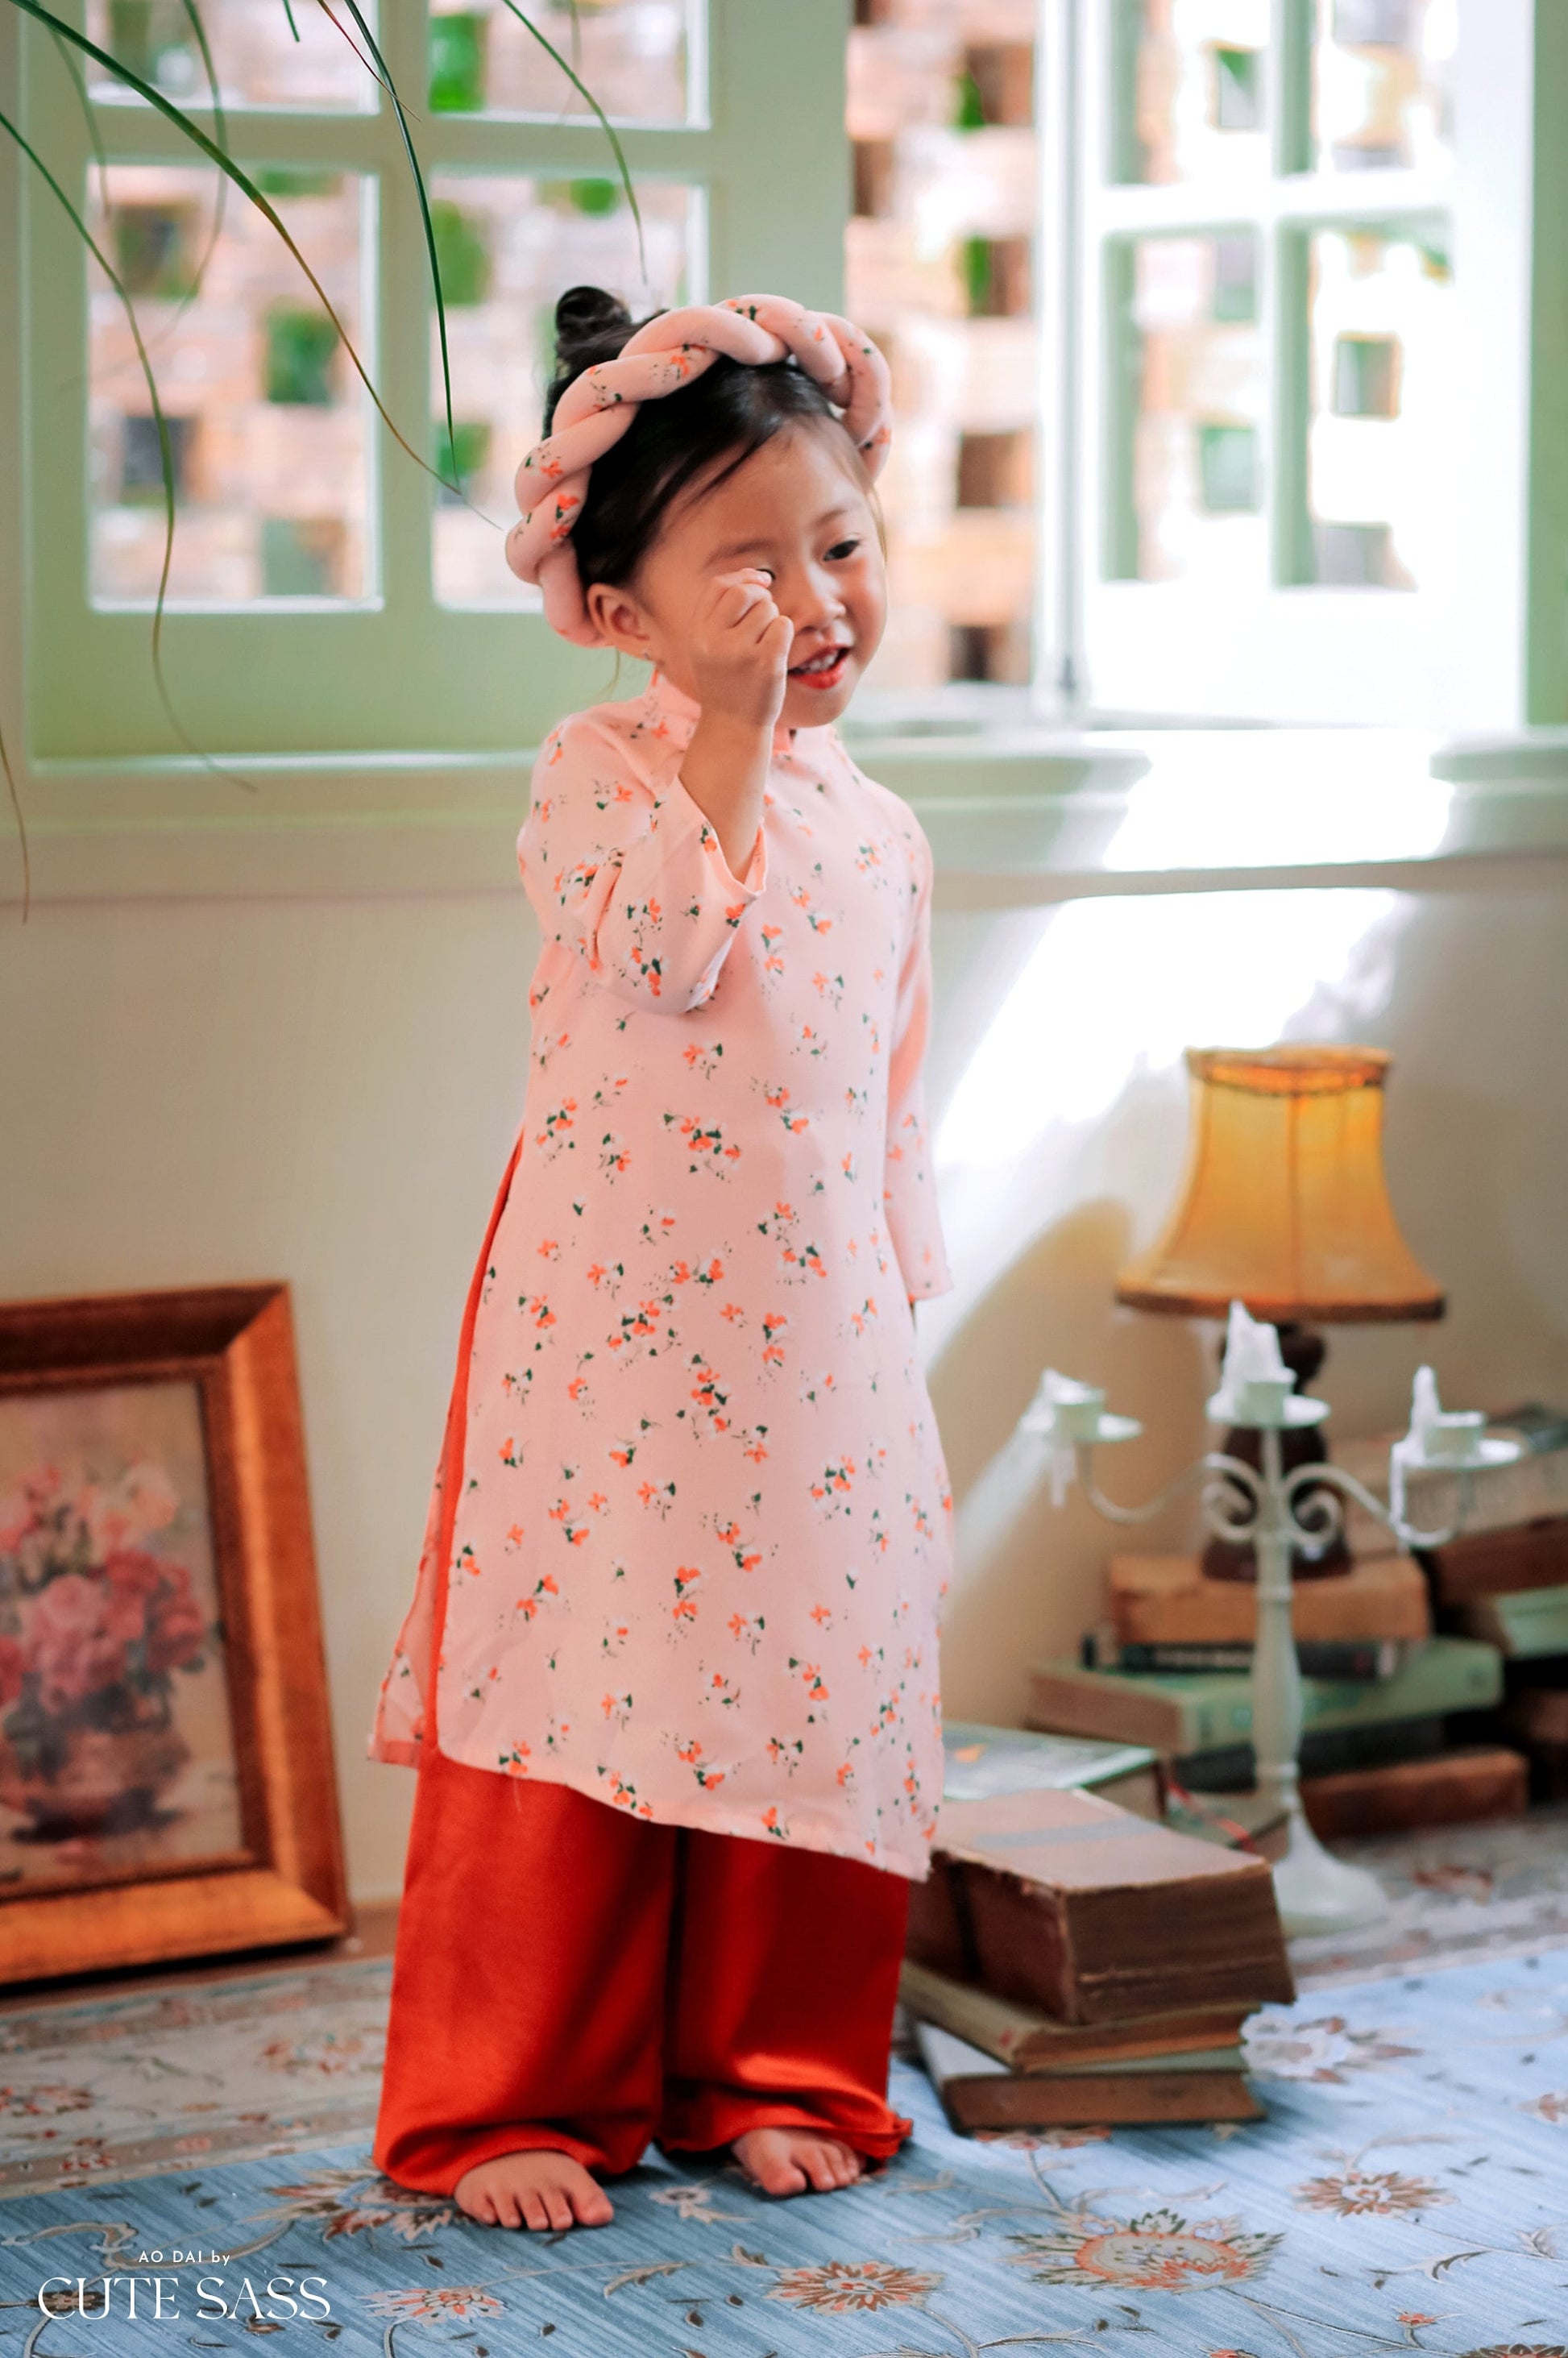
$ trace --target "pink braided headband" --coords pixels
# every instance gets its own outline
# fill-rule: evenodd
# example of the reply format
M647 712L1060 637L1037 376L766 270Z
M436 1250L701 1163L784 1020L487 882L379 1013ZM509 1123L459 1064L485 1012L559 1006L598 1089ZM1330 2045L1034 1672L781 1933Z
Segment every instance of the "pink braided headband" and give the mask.
M877 347L843 318L809 311L787 297L755 296L676 309L654 318L630 338L618 358L585 370L563 392L554 415L552 433L525 456L516 476L516 497L524 514L505 540L506 562L516 576L543 589L546 616L559 634L582 646L603 644L588 613L570 535L583 504L592 465L625 434L642 404L689 385L720 353L753 366L776 362L790 355L828 394L872 478L881 471L891 438L889 371Z

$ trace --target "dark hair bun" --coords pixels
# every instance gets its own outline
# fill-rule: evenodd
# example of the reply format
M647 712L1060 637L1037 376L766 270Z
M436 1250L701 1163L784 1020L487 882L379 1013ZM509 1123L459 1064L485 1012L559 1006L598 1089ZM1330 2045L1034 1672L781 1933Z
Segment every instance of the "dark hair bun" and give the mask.
M546 396L544 424L546 435L550 430L557 403L568 385L585 369L616 358L637 326L626 307L609 291L589 285L568 288L557 300L555 316L556 364Z
M566 290L557 303L555 319L557 368L578 371L616 352L633 331L633 319L625 306L614 295L596 287L581 286Z

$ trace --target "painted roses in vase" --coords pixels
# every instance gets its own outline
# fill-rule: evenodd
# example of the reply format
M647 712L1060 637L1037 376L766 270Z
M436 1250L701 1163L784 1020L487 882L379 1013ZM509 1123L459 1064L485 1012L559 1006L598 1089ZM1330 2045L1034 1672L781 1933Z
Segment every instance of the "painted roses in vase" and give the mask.
M157 1546L178 1517L179 1499L161 1467L142 1462L112 1485L84 1479L70 1485L56 1467L38 1467L0 1507L0 1802L28 1816L39 1839L124 1831L148 1823L162 1791L189 1757L171 1710L177 1673L200 1670L213 1634L193 1594L187 1566Z

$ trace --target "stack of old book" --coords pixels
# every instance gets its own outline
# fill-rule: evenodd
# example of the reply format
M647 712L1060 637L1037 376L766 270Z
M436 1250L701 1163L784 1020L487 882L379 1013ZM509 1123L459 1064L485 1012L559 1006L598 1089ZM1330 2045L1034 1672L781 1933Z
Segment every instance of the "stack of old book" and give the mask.
M1502 1656L1505 1686L1499 1725L1530 1759L1543 1797L1568 1798L1568 1412L1530 1403L1501 1413L1493 1421L1524 1444L1524 1454L1510 1466L1484 1469L1466 1478L1467 1499L1453 1476L1433 1470L1409 1476L1409 1512L1418 1526L1435 1532L1453 1525L1465 1508L1462 1535L1417 1555L1427 1578L1439 1629L1490 1643ZM1346 1444L1336 1453L1348 1470L1373 1480L1385 1444Z
M1491 1710L1502 1692L1498 1647L1489 1635L1452 1630L1434 1636L1427 1580L1420 1564L1399 1553L1359 1553L1346 1573L1296 1584L1293 1619L1305 1701L1303 1801L1314 1829L1325 1838L1509 1814L1525 1806L1526 1768L1519 1753L1493 1742L1466 1742L1466 1715ZM1080 1661L1042 1664L1033 1673L1029 1720L1043 1730L1147 1744L1162 1756L1172 1784L1187 1793L1244 1793L1253 1783L1250 1672L1257 1597L1251 1584L1207 1579L1195 1557L1119 1556L1109 1563L1109 1620L1087 1639Z
M902 1993L924 2061L955 2126L966 2130L1250 2119L1261 2110L1245 2077L1240 2030L1252 2010L1294 1995L1270 1872L1264 1861L1171 1831L1161 1821L1155 1755L1147 1747L1058 1741L1021 1732L948 1726L948 1773L931 1877L914 1890Z

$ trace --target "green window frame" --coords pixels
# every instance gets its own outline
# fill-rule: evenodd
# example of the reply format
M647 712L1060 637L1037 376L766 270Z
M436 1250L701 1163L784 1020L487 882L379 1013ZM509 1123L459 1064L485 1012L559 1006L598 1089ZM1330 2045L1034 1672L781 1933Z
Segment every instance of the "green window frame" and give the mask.
M165 622L165 665L180 720L198 747L227 761L322 764L492 763L535 743L562 711L611 692L605 657L564 645L537 614L439 605L434 590L430 532L437 487L373 426L372 483L380 580L369 601L302 611L180 609ZM70 222L30 168L18 164L22 372L24 693L29 767L168 774L201 769L170 730L152 675L147 610L94 608L88 592L87 260ZM688 125L619 132L634 183L675 180L698 189L706 211L706 296L777 287L817 307L839 308L849 162L842 127L846 0L789 0L787 39L768 0L708 0L703 92ZM432 447L428 279L417 203L389 103L359 114L236 109L228 115L229 148L241 166L327 167L363 174L373 193L365 356L384 403L416 449ZM383 0L379 37L393 80L406 95L424 172L603 177L611 167L598 126L439 111L427 106L427 0ZM0 27L0 92L79 203L93 157L76 95L44 29L4 8ZM177 129L148 107L112 104L94 110L110 162L200 162Z

